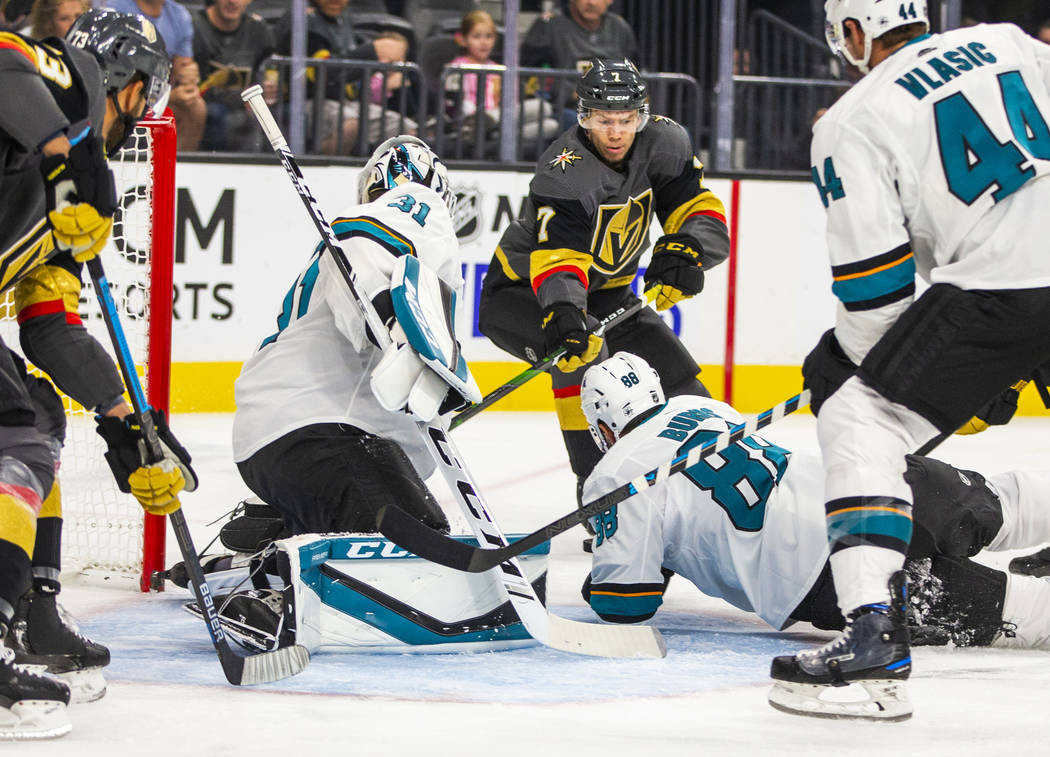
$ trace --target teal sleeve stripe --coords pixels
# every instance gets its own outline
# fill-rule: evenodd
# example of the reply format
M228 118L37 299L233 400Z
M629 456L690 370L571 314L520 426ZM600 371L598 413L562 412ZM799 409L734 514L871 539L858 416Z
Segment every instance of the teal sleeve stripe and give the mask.
M833 293L844 303L860 302L877 299L898 291L914 283L916 268L913 256L909 256L891 267L882 269L859 277L835 281L832 286Z
M597 593L592 589L590 603L595 612L601 616L638 617L648 617L655 613L662 603L662 594L651 594L643 596L610 596Z
M912 530L912 519L902 514L864 510L827 516L828 542L838 541L849 535L876 535L889 537L906 542L910 541Z
M350 219L341 219L332 224L332 228L337 238L341 240L353 237L364 237L379 243L396 256L407 255L415 256L416 252L411 242L377 219L366 217Z

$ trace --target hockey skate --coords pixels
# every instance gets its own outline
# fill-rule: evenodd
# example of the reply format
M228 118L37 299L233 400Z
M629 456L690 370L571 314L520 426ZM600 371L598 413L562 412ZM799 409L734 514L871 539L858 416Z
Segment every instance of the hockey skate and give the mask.
M0 740L23 740L55 738L69 733L72 727L66 709L70 699L70 689L65 682L45 674L39 674L15 663L15 652L6 646L0 646Z
M106 692L106 683L101 669L111 662L108 648L81 635L57 602L56 595L32 590L20 599L14 620L4 644L13 651L15 661L20 665L61 678L71 687L73 703L99 700Z
M815 650L774 658L770 675L775 681L768 698L773 707L785 712L818 717L863 719L893 721L909 718L913 710L903 683L910 675L911 664L908 629L905 608L905 572L899 571L890 578L891 603L861 606L848 615L845 629L840 637Z

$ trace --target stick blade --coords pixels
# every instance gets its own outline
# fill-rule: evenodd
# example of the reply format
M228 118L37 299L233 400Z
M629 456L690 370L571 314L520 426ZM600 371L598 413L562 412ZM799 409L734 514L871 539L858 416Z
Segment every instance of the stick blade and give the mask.
M640 625L609 625L576 621L549 614L549 632L547 644L553 648L572 653L600 657L629 659L640 658L660 659L666 656L666 646L659 630L652 626Z
M471 560L478 549L462 543L430 528L395 505L387 504L380 508L376 516L377 530L385 537L403 549L417 556L446 567L461 571L469 571Z
M300 645L293 645L270 652L254 654L243 658L243 668L240 681L230 681L239 685L252 685L281 680L295 675L303 671L309 662L310 656L308 650Z

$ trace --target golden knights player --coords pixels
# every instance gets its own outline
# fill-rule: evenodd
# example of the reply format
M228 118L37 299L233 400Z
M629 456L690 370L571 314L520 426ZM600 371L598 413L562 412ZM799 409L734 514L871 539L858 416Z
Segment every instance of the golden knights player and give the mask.
M54 38L39 42L11 33L0 33L0 289L13 293L19 315L21 344L27 355L69 395L100 414L100 432L110 445L109 459L122 489L131 490L147 510L162 512L176 505L184 474L174 460L146 468L138 454L138 430L122 419L131 411L122 399L123 385L112 361L79 321L80 264L99 253L109 236L117 200L105 153L116 150L148 108L162 109L167 98L170 63L164 46L150 23L130 14L89 10L71 28L67 41ZM0 632L6 635L0 653L0 737L37 738L62 735L71 728L64 708L70 697L69 686L53 678L31 674L14 662L36 665L71 680L75 698L97 698L105 692L99 669L110 661L106 648L82 637L61 620L55 597L59 589L61 505L56 469L66 426L62 403L48 382L27 374L21 358L0 342ZM183 452L161 423L170 446Z
M657 370L669 395L685 393L709 395L698 379L699 366L661 318L647 308L601 338L588 333L598 320L637 299L631 289L641 258L649 246L649 231L655 213L663 229L645 276L645 289L658 288L656 305L661 311L702 291L705 270L727 258L729 245L723 203L703 185L703 169L682 126L667 118L649 115L647 86L631 61L595 58L577 85L578 124L560 136L540 158L522 214L504 233L484 281L480 304L479 329L499 347L530 363L564 345L568 354L552 374L555 405L573 470L581 482L600 458L579 405L580 384L585 365L618 349L642 355Z

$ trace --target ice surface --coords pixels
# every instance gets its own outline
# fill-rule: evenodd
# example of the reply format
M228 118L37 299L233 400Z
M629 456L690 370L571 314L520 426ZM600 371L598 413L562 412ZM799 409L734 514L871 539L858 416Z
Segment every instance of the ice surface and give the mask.
M1044 751L1050 728L1047 715L1050 652L932 648L914 649L915 671L909 687L916 714L910 721L893 724L817 720L779 713L766 704L769 658L829 638L805 625L778 635L757 619L698 593L687 581L676 578L656 619L669 647L665 660L604 660L574 656L539 647L483 654L399 655L318 655L298 677L262 686L237 688L226 684L202 623L179 609L190 595L175 588L153 596L68 582L62 598L90 636L110 645L109 692L100 702L72 707L73 734L54 742L6 747L17 754L246 756L344 753L349 757L368 754L475 755L734 755L1026 755ZM553 415L489 412L458 429L454 436L505 532L529 532L574 507L574 486ZM216 530L206 525L248 494L229 456L229 415L175 415L171 426L191 451L202 485L185 499L185 512L200 548ZM1046 467L1050 448L1050 419L1018 419L1008 427L946 442L935 454L957 465L991 473L1016 467ZM548 586L553 611L578 620L593 620L578 591L589 564L580 547L582 528L554 540ZM812 417L798 414L762 433L791 449L815 448ZM169 538L169 565L178 559L174 538ZM442 489L438 499L454 509Z

